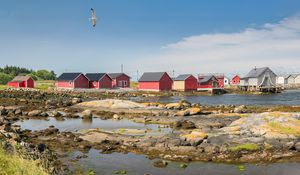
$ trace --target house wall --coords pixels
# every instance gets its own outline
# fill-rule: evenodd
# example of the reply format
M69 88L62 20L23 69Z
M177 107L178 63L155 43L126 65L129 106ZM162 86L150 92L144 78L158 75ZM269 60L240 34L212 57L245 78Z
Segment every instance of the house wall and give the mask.
M123 74L124 75L121 75L115 79L113 79L112 83L112 87L127 88L131 87L130 86L130 79L127 75Z
M165 73L160 80L159 86L159 90L162 91L167 91L172 90L172 88L173 80L169 77L167 73Z
M196 78L193 76L191 76L185 80L185 90L189 91L190 90L197 90L197 86L198 82Z
M19 82L8 82L8 86L13 87L19 87Z
M232 78L232 82L230 82L234 85L236 85L240 84L240 77L238 76L236 76Z
M218 83L218 88L224 88L224 77L221 78L220 76L218 79L217 77Z
M300 85L300 75L299 75L297 76L296 76L294 80L296 82L294 83L298 85L299 83Z
M290 84L295 84L295 78L292 76L290 76L287 80L287 84L292 85Z
M243 86L248 86L248 81L245 79L241 79L240 82L240 84L238 85Z
M276 84L280 85L284 85L285 83L285 78L281 76L279 76L278 78L277 76L276 83Z
M258 84L258 79L256 78L249 78L248 81L248 85L251 86L257 86Z
M138 89L140 90L155 91L159 91L159 82L139 82L138 85Z
M89 81L85 76L81 74L81 75L74 80L74 88L89 88Z
M228 78L224 78L224 85L229 85L230 84L230 80Z
M57 81L56 83L56 87L61 88L74 88L74 82L72 81Z
M173 84L173 89L175 90L184 91L185 89L185 81L174 81Z
M110 76L106 75L99 81L98 86L100 88L112 88L112 80L108 77Z
M30 88L34 88L34 80L31 78L29 78L25 83L25 87Z

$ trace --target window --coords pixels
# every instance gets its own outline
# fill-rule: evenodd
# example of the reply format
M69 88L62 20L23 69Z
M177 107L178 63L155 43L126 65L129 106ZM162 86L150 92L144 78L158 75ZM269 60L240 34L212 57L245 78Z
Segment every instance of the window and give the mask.
M96 86L97 84L96 80L95 82L94 80L93 85Z
M69 85L72 85L72 81L69 81Z
M127 86L127 81L124 81L124 86Z

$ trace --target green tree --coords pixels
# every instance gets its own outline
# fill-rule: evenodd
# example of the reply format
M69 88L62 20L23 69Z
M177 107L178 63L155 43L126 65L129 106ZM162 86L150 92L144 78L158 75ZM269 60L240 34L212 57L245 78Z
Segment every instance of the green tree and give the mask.
M43 70L39 70L35 72L35 75L39 78L37 79L46 80L54 80L56 77L55 73L53 71Z
M1 85L6 84L14 78L10 75L4 73L0 73L0 84L3 84Z

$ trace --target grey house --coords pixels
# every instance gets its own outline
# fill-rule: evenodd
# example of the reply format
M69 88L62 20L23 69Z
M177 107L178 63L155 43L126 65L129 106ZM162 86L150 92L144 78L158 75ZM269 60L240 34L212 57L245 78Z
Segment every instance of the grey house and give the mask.
M277 75L268 67L264 67L262 68L255 68L250 71L246 76L241 78L240 83L240 87L242 90L249 91L271 91L275 90L276 92L276 79Z

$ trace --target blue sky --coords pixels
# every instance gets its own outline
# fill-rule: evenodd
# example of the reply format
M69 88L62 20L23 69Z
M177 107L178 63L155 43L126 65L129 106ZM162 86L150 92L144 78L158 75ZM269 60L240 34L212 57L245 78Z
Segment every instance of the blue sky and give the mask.
M235 62L239 58L226 59L231 56L220 58L229 51L223 52L217 58L210 56L225 49L212 47L207 48L212 51L204 54L201 50L206 41L202 36L208 36L207 41L217 36L216 40L220 41L225 38L219 36L227 35L230 41L237 34L244 34L249 28L259 32L260 38L263 30L270 30L266 28L266 24L278 25L287 18L297 16L300 11L300 0L253 0L249 1L235 0L135 0L42 0L28 0L24 1L8 0L1 2L0 11L0 65L14 65L37 69L51 69L59 73L64 71L89 72L116 72L120 70L120 66L123 62L125 72L133 76L137 70L141 72L148 71L170 71L174 69L176 73L220 72L231 73L247 71L252 66L269 66L280 69L297 71L298 67L293 64L276 64L260 63L261 59L272 61L272 47L270 53L258 52L250 63L245 63L249 68L242 66L243 61ZM95 9L99 20L96 28L92 28L89 19L91 6ZM283 60L287 56L292 62L300 53L296 45L294 50L283 51ZM183 50L177 46L186 41L190 42L198 47ZM256 51L248 45L238 44L244 46L239 57ZM270 34L274 29L266 34L267 40L274 44L273 37L280 35L290 35L291 32L279 33L275 36ZM277 45L287 40L282 37ZM298 33L298 28L294 28L292 33ZM292 22L298 24L298 19Z

